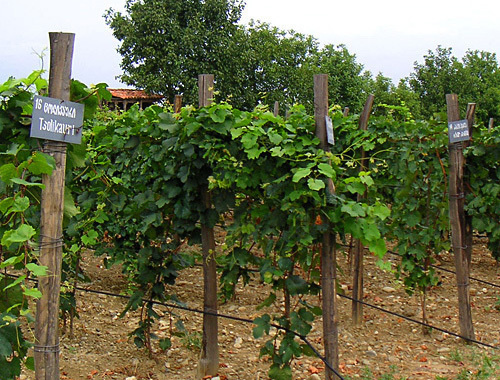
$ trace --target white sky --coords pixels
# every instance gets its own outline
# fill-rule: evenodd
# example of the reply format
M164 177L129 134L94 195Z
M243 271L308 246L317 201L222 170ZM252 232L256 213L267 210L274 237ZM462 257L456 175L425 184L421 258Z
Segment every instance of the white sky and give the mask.
M351 54L355 54L358 62L375 75L380 72L389 77L395 82L411 73L415 61L422 62L427 50L435 50L437 46L452 47L454 55L461 58L468 49L489 51L500 55L500 2L493 0L422 0L415 2L400 0L352 0L348 1L328 0L246 0L247 4L241 21L246 24L251 19L267 22L282 29L293 29L298 32L316 37L323 44L345 44ZM112 87L125 87L114 78L121 73L119 65L121 58L116 51L118 44L104 20L103 15L108 8L121 9L126 0L0 0L1 31L0 36L0 84L10 76L24 77L42 65L37 55L46 49L45 68L48 68L49 59L48 48L49 43L48 32L71 32L76 34L73 64L73 77L87 84L105 82Z

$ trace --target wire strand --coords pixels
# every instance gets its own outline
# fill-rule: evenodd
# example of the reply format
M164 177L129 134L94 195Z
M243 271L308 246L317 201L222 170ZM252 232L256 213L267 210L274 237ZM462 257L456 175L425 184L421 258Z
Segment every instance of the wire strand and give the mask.
M172 304L141 298L142 302L169 308L173 308L205 315L209 315L240 322L255 324L254 320L219 313L207 311L180 305ZM325 365L332 372L341 380L346 380L328 361L308 340L305 336L285 327L272 323L271 322L270 326L288 333L292 333L303 341ZM132 297L125 295L117 294L105 291L100 291L76 286L75 289L80 291L119 298L129 299ZM38 282L38 280L30 278L26 279L30 281ZM11 277L20 277L15 275L6 274ZM52 352L50 351L42 351L45 352Z
M343 298L349 299L349 300L360 303L367 306L378 310L388 314L402 318L413 323L419 324L426 327L460 338L469 342L473 343L494 349L499 350L500 348L477 340L469 338L436 326L417 320L392 311L387 310L375 305L370 304L366 302L360 300L356 300L353 298L339 293L338 295Z

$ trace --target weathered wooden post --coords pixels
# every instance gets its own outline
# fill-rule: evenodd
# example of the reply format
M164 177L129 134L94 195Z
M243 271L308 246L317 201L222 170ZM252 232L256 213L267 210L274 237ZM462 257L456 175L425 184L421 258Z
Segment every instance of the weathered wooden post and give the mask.
M273 114L274 116L278 116L279 114L279 102L277 101L275 101L274 106Z
M463 182L464 159L463 152L463 137L468 130L467 121L456 127L455 128L453 122L459 121L459 114L458 99L456 94L448 94L446 97L447 104L448 126L450 139L449 148L449 158L450 162L449 175L449 211L452 239L452 247L454 255L458 291L459 317L460 331L462 336L467 339L474 339L475 335L472 320L469 287L469 263L467 259L466 246L465 220L464 203L465 198Z
M334 369L338 369L338 330L336 316L336 290L335 286L336 274L335 243L334 235L330 232L330 227L323 235L323 241L321 251L321 279L322 295L323 323L323 335L325 355L326 360L332 365ZM316 135L320 140L320 145L322 149L329 151L326 127L326 118L328 115L328 75L324 74L318 74L314 76L314 97L315 115ZM327 368L325 371L325 378L328 380L338 379L335 373ZM327 186L327 192L333 192L333 183ZM323 219L323 223L326 224L330 221Z
M361 239L356 239L354 244L353 267L353 291L352 295L353 299L352 304L352 316L353 322L357 325L361 324L363 313L363 307L362 303L356 301L362 301L363 297L363 259L364 247L360 240ZM374 94L369 94L362 113L359 120L359 126L360 130L366 131L370 114L372 110L374 99ZM368 165L367 164L366 151L361 147L361 154L360 171L366 171ZM366 194L357 194L357 201L360 202L366 198Z
M59 331L58 327L59 317L59 303L63 239L62 232L66 161L66 143L47 140L43 151L53 157L57 166L51 175L43 175L42 182L45 187L42 192L41 199L41 215L40 254L39 258L40 264L47 267L47 275L39 279L39 286L42 296L37 302L36 316L34 354L35 364L35 376L37 380L59 380ZM50 47L49 97L65 100L69 100L70 94L70 83L72 60L75 34L69 33L49 33Z
M494 127L494 118L490 118L488 125L488 131L491 131Z
M202 223L201 229L203 261L204 281L204 312L217 313L217 279L215 253L215 240L213 228ZM203 332L201 352L197 372L197 377L200 378L209 375L213 376L217 374L219 366L218 339L218 323L217 316L213 315L203 314ZM213 99L214 76L211 74L201 74L198 79L199 91L199 107L204 107L210 105ZM211 196L207 186L201 189L201 196L206 210L212 208Z
M469 266L469 273L470 273L472 258L473 241L473 237L472 216L465 212L465 231L466 251L466 255ZM467 107L466 117L468 125L469 137L472 138L475 117L476 103L469 103ZM465 165L464 172L465 170L464 181L464 191L465 195L468 194L468 188L470 188L470 172ZM469 146L471 140L463 141L464 148Z
M175 95L174 100L174 113L179 113L182 107L182 95Z

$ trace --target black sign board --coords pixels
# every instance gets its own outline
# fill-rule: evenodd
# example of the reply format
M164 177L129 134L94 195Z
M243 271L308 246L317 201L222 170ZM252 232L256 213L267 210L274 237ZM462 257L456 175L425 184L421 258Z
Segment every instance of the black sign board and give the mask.
M52 98L38 96L34 96L30 136L32 137L77 144L81 143L83 119L84 108L83 104L76 103Z
M449 142L454 143L462 141L466 141L470 140L468 125L468 120L458 120L460 121L448 122L448 128Z

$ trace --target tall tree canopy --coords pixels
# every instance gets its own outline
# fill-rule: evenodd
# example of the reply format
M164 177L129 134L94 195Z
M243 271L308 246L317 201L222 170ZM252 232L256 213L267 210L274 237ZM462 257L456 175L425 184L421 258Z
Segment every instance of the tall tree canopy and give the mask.
M165 95L171 101L176 94L184 94L184 103L197 103L197 79L199 74L210 73L215 75L218 99L230 101L237 108L251 109L260 102L271 105L278 100L284 109L296 102L304 104L309 110L313 110L313 74L324 73L329 75L331 103L347 106L355 113L361 109L368 93L377 93L376 103L399 105L404 101L416 118L427 118L446 110L445 97L446 93L457 93L463 108L469 102L477 103L477 120L485 123L491 118L500 119L500 71L495 53L468 50L461 60L452 55L452 49L439 46L435 51L429 50L422 63L415 63L413 72L395 87L389 79L380 74L374 79L347 49L344 45L327 45L322 48L316 38L291 31L284 31L265 23L239 24L245 0L127 0L124 13L109 9L104 17L120 44L118 51L122 56L121 66L124 72L121 79L124 83Z
M231 72L231 64L227 54L232 44L233 38L238 29L238 24L243 7L243 0L127 0L124 13L109 9L105 15L106 21L113 31L113 35L121 42L118 50L122 57L121 67L125 73L120 77L124 83L165 95L172 99L175 94L183 93L188 100L195 99L197 79L198 74L211 72L218 78L224 78L235 73Z
M366 78L361 75L363 68L343 45L336 47L329 45L320 50L317 39L292 31L284 31L265 23L251 23L245 26L238 24L243 7L242 0L127 0L124 13L109 10L105 15L106 21L121 44L118 50L123 57L121 65L124 72L121 78L124 83L165 95L171 100L175 94L183 94L186 103L195 103L197 98L197 76L202 73L214 73L219 99L228 99L234 106L245 109L252 109L260 101L270 105L277 101L285 108L294 103L301 103L313 110L313 73L328 73L331 78L331 101L356 110L363 101L363 92L366 88Z
M318 54L313 64L317 68L316 73L323 73L329 75L329 98L332 103L340 105L344 107L348 107L355 112L361 110L366 100L367 93L370 92L371 73L364 71L364 66L356 61L356 56L350 53L345 45L341 45L335 46L330 44L325 46Z
M313 37L300 34L293 31L284 31L265 23L252 23L247 26L241 26L241 37L237 44L239 49L233 57L235 60L234 64L239 67L238 74L242 80L241 87L243 98L240 104L245 108L253 108L260 100L272 105L276 100L285 107L290 106L297 102L304 103L307 93L307 82L312 82L312 71L310 65L311 57L317 54L318 43ZM239 91L234 87L233 92Z
M472 50L467 51L461 61L452 54L452 49L439 46L434 52L430 51L424 57L424 63L415 63L414 70L406 80L409 87L420 99L421 117L429 117L438 112L446 111L446 105L445 94L456 93L463 109L470 102L477 103L477 117L478 121L485 123L491 118L499 119L500 115L500 72L495 54L482 51Z

